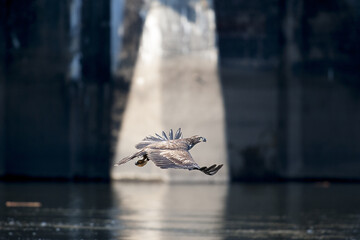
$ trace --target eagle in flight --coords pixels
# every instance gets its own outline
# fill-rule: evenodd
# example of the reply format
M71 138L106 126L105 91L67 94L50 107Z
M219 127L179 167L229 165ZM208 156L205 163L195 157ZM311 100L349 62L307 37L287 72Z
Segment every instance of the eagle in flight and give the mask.
M150 136L146 137L139 143L135 146L139 151L130 156L124 158L114 165L118 166L127 162L138 157L142 158L135 163L136 166L143 167L149 160L153 161L155 165L163 169L172 168L194 170L198 170L208 175L215 175L222 166L222 164L218 165L215 164L209 167L200 167L193 159L189 152L190 149L200 142L206 142L206 138L195 135L189 138L183 138L180 127L174 135L172 129L171 129L168 135L163 131L162 136L155 134L157 136Z

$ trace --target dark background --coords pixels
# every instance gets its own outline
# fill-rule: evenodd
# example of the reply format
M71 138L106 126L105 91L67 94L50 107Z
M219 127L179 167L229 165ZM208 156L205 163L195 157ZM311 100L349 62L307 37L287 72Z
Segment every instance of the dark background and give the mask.
M349 180L360 180L360 2L355 0L301 1L272 0L266 1L214 0L218 41L220 76L225 104L229 162L232 180L326 179ZM81 6L80 28L75 32L71 26L71 5L75 1L27 0L0 0L0 177L5 178L31 177L36 178L87 179L108 179L117 131L120 127L142 28L143 20L140 13L144 2L139 0L124 1L122 49L115 65L115 70L111 70L111 1L97 1L83 0ZM78 53L81 58L81 67L77 75L71 74L71 63ZM240 167L239 158L245 163Z

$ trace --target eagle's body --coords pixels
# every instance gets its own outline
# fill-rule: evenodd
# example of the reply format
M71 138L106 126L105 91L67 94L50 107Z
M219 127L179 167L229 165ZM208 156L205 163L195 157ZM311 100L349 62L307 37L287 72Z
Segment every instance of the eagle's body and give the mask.
M162 134L163 136L156 134L156 137L152 136L146 137L139 143L135 147L141 150L136 153L119 161L115 166L118 166L131 160L137 157L143 157L134 164L141 167L145 165L149 160L153 161L157 166L164 169L171 168L176 168L192 170L199 170L209 175L214 175L223 165L215 165L215 164L210 167L204 167L200 168L199 166L193 159L189 152L189 150L199 142L206 142L206 138L195 136L188 138L182 138L181 128L174 135L171 129L168 137L163 131Z

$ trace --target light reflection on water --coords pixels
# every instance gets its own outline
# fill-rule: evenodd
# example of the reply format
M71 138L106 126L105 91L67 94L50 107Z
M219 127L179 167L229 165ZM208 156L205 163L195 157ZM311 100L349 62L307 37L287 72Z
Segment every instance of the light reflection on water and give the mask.
M192 239L353 239L360 239L360 209L357 205L360 201L360 184L354 184L258 184L237 184L233 185L213 184L181 184L147 183L115 182L111 184L103 183L0 183L0 239L42 239L46 238L65 239ZM5 201L37 201L42 203L42 208L10 208L5 206Z
M113 187L116 199L119 206L132 213L118 216L121 221L124 222L125 228L137 229L134 231L128 231L132 239L166 239L186 237L188 239L197 239L201 238L208 239L222 239L217 233L221 229L224 210L224 203L226 195L227 185L220 185L198 184L193 185L165 184L114 184Z

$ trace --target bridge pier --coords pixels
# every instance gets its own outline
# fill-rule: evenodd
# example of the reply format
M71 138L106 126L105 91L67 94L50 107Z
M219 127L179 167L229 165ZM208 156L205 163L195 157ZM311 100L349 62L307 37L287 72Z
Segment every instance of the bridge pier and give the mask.
M150 179L168 181L217 181L228 181L227 159L224 129L225 120L222 97L217 68L218 55L215 40L215 21L213 8L210 1L184 1L173 3L158 1L151 1L147 7L148 11L146 15L138 56L132 81L127 105L118 139L115 157L115 162L137 150L133 146L146 136L163 131L175 130L181 126L185 137L196 135L205 136L208 140L207 144L198 144L191 152L195 160L202 166L208 166L214 164L225 164L218 174L210 178L201 174L192 172L175 170L162 170L151 164L143 168L137 168L131 163L112 169L111 174L112 179Z

